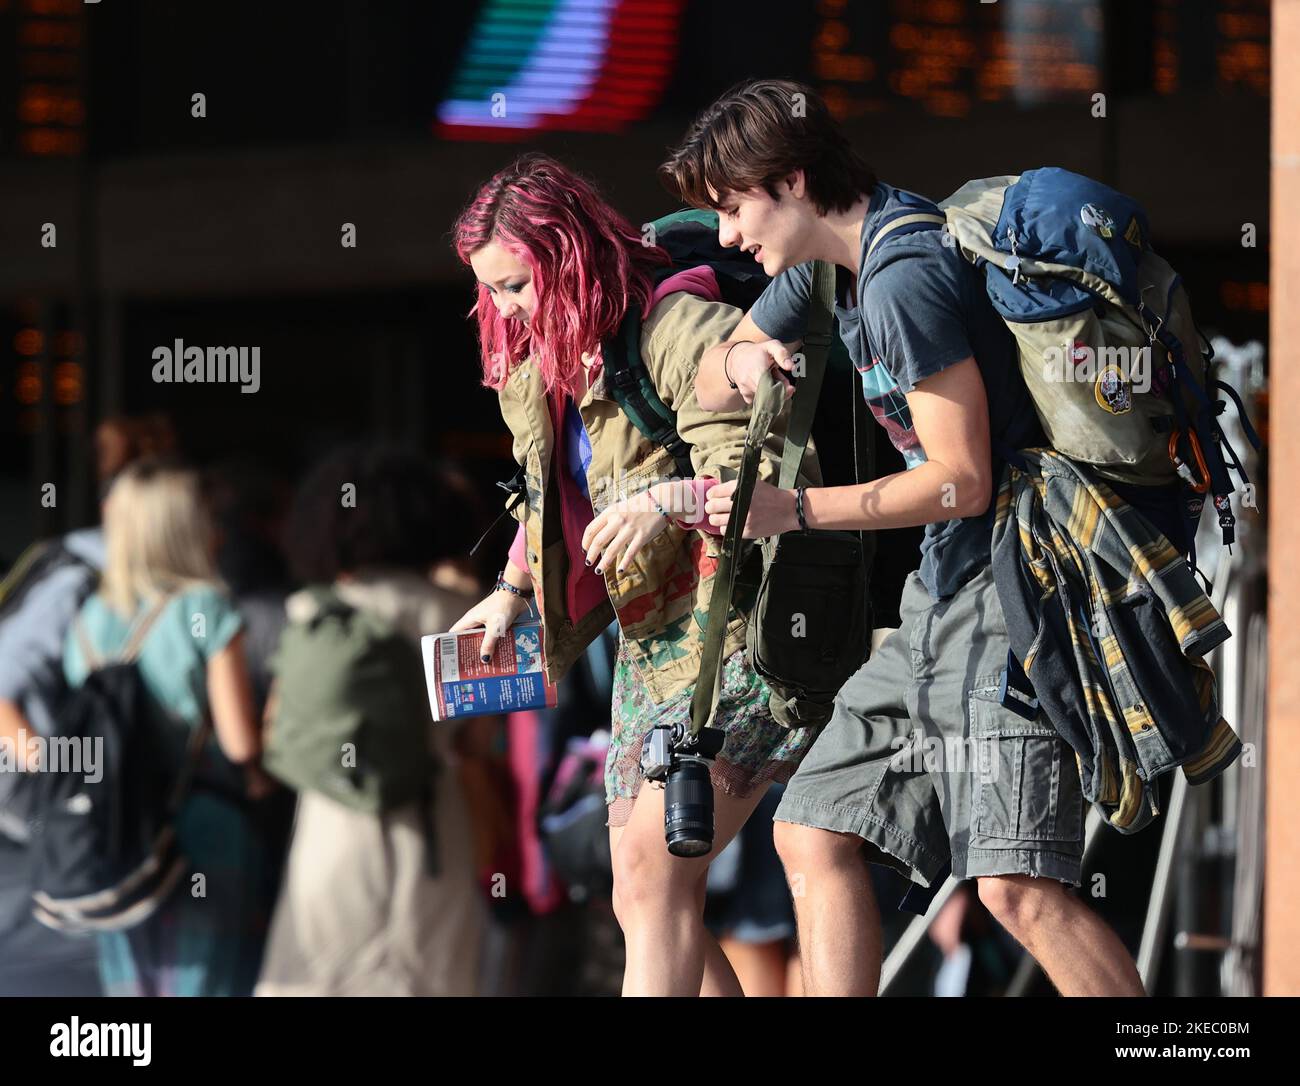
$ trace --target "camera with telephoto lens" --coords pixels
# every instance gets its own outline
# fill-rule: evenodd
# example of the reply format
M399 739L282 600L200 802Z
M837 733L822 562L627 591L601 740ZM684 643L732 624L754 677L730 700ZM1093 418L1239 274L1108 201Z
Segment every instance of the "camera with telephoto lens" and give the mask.
M655 725L643 742L640 763L645 779L665 783L665 836L669 852L675 856L690 857L706 855L713 847L714 829L713 795L708 762L722 750L726 734L718 729L706 727L693 736L687 725Z

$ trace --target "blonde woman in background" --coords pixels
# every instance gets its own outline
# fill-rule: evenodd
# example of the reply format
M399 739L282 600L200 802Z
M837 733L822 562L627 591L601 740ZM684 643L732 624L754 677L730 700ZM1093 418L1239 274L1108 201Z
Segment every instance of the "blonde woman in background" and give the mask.
M111 486L104 508L106 563L100 587L84 604L65 643L64 672L71 687L80 686L91 669L81 639L99 660L109 660L123 647L132 631L152 616L137 658L141 679L154 707L176 723L176 764L179 769L190 731L210 719L213 728L196 779L210 786L193 788L177 815L176 830L181 850L189 860L191 875L152 918L130 930L98 935L101 981L107 995L247 995L255 982L266 924L258 900L264 854L249 819L231 795L262 795L268 783L257 767L261 738L243 652L242 622L215 574L212 531L195 472L157 461L142 461L125 468Z

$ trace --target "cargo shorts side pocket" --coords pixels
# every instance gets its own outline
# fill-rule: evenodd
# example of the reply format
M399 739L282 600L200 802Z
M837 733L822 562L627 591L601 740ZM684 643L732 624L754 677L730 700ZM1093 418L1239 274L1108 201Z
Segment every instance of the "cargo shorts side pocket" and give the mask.
M1031 721L999 703L997 675L991 681L979 680L967 695L969 733L973 747L975 783L971 826L973 834L1009 840L1079 841L1082 832L1083 798L1076 759L1073 752L1041 712Z

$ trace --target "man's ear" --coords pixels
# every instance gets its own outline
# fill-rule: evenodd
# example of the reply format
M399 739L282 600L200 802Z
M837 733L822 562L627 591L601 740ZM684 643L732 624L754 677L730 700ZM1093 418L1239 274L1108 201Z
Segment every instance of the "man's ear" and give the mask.
M783 180L782 187L796 199L802 199L806 194L805 172L802 168L789 173Z

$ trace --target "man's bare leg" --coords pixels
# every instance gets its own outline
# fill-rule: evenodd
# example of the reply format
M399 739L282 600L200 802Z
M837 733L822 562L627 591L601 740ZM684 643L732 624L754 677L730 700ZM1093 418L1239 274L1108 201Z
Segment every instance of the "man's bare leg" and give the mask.
M858 836L778 821L774 823L774 839L792 891L796 911L804 994L810 996L848 995L871 996L877 995L881 965L882 939L880 918L865 857L862 853L862 841Z
M981 900L1000 923L1033 956L1062 995L1141 996L1145 994L1134 960L1115 932L1079 898L1054 879L1020 875L984 876L977 880Z

